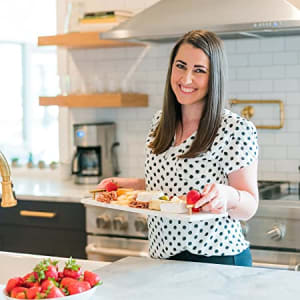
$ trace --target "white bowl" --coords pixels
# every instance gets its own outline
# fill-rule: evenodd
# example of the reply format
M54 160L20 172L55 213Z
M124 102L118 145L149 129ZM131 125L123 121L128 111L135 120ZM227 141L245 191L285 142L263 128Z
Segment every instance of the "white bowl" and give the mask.
M94 294L98 288L100 288L102 284L100 286L96 286L87 291L77 294L67 296L58 298L45 298L50 300L57 299L74 300L87 300L91 299ZM14 300L17 298L12 298L8 296L5 290L5 286L2 292L4 296L4 299L10 300Z

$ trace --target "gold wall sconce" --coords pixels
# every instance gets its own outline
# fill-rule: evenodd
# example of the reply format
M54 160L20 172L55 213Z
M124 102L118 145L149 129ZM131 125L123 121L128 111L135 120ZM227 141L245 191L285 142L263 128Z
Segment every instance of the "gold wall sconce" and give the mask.
M230 99L229 101L230 105L239 104L277 104L279 105L280 113L280 121L279 125L257 125L256 128L261 129L278 129L283 128L284 124L284 105L283 101L279 100L248 100ZM255 108L251 105L247 105L242 109L241 114L242 116L248 120L249 120L253 117L255 113Z

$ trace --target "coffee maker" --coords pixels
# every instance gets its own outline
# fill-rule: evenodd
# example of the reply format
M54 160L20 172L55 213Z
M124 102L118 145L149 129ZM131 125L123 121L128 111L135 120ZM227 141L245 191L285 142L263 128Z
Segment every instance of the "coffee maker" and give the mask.
M73 124L74 134L74 144L76 148L72 161L72 174L75 175L75 183L80 184L97 184L104 178L115 176L119 175L116 149L119 144L116 140L116 123L108 122L106 123L99 123L77 124Z

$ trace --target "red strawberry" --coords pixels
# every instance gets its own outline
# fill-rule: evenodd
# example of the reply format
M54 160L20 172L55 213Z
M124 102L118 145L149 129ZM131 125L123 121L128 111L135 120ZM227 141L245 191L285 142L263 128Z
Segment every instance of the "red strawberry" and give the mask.
M52 288L52 287L56 287L56 282L52 279L46 279L48 280L44 280L41 285L41 291L43 292L48 290Z
M66 277L70 277L76 279L77 279L81 276L82 272L80 266L77 264L75 259L71 259L73 258L71 256L68 261L66 263L63 271L63 275Z
M28 289L24 287L19 287L21 286L13 288L10 294L11 299L12 298L16 298L17 295L23 293L27 291Z
M109 192L113 191L117 191L118 187L116 183L113 181L109 182L105 185L105 187L106 191Z
M35 271L38 275L38 281L44 280L45 279L52 278L56 281L58 278L58 270L56 264L57 266L58 261L53 261L50 259L43 259L34 269L34 273Z
M63 272L58 272L57 276L58 275L57 281L60 281L65 277Z
M26 295L25 292L21 292L19 293L14 297L17 299L26 299Z
M10 293L13 288L14 290L14 288L22 285L23 283L23 279L20 277L17 277L9 279L6 285L6 292L9 293Z
M50 290L46 292L47 298L56 298L63 297L66 295L57 287L53 287L51 288L50 289Z
M41 293L41 288L40 286L37 286L29 288L26 292L26 295L28 299L35 299L35 298L40 291Z
M56 266L52 265L49 265L47 271L45 273L45 277L48 278L53 278L56 282L58 278L58 272Z
M69 290L70 295L81 293L90 289L91 289L91 286L89 282L85 281L75 281L71 283L70 284L68 288L68 292Z
M72 282L77 281L76 279L68 277L64 277L61 282L60 285L62 288L68 288L68 287Z
M187 196L186 201L188 205L192 205L196 203L201 197L201 193L200 195L199 191L195 190L192 190L188 192Z
M67 289L61 287L59 288L64 295L67 296L69 295L69 293Z
M201 208L199 206L198 208L192 207L192 212L200 212Z
M29 273L23 277L24 285L29 288L37 285L35 284L38 283L38 274L36 272L32 272L30 273Z
M86 281L90 283L91 287L95 286L96 285L100 282L100 278L98 274L88 271L85 271L84 274L84 281Z
M45 299L47 297L46 293L42 292L41 293L37 293L36 297L33 299Z

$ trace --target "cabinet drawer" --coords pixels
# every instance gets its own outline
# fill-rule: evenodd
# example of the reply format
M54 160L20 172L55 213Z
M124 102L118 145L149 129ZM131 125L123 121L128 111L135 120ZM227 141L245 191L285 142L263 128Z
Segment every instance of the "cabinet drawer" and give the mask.
M11 208L0 208L0 224L29 226L46 227L56 228L77 229L85 231L85 208L82 204L78 203L47 202L43 201L36 201L18 200L18 205Z
M16 252L53 256L81 258L86 258L85 250L86 242L86 236L84 232L77 232L79 231L57 229L41 228L26 226L18 227L20 226L2 225L0 228L0 247L1 251Z

